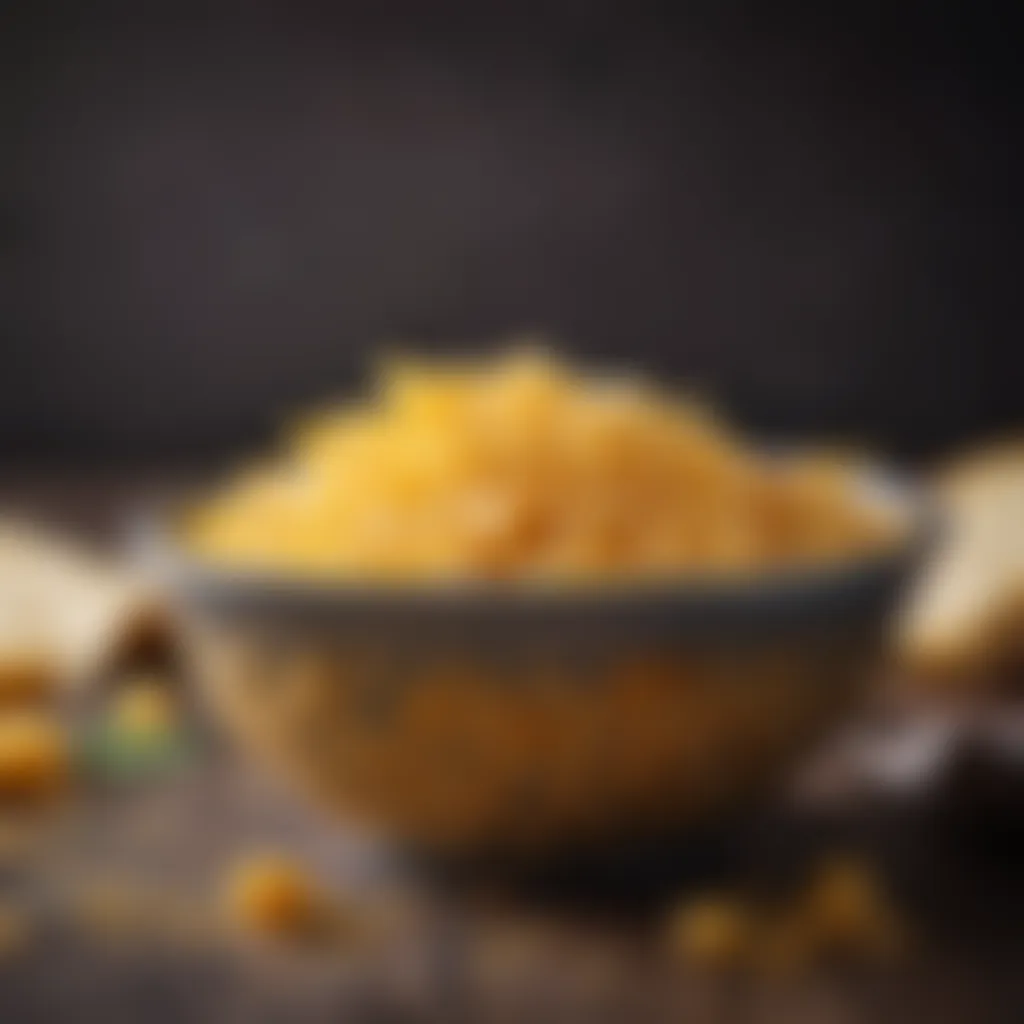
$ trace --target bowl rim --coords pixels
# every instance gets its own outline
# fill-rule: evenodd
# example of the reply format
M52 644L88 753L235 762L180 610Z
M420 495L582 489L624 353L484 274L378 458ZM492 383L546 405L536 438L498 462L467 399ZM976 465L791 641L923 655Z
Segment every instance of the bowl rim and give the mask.
M900 516L895 538L864 554L746 572L697 571L666 575L616 575L605 578L492 580L468 578L432 579L350 579L217 564L187 551L173 526L176 517L190 502L187 497L139 512L131 522L130 548L143 570L158 584L185 596L203 595L227 600L247 598L274 605L291 604L329 609L365 605L400 605L412 608L496 608L629 607L656 604L751 607L767 602L803 603L905 576L931 547L942 528L941 517L935 501L905 475L874 464L857 470L860 486Z

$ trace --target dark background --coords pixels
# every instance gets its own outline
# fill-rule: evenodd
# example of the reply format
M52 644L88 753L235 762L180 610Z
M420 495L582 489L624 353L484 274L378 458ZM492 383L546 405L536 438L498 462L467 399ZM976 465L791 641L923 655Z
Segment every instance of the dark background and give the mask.
M378 342L413 338L420 347L469 348L512 328L543 327L586 356L625 361L705 387L750 426L775 432L802 430L873 440L913 456L1024 423L1020 258L1019 53L1007 4L849 4L427 3L386 4L23 5L0 14L0 451L6 459L192 458L256 442L289 409L358 384Z

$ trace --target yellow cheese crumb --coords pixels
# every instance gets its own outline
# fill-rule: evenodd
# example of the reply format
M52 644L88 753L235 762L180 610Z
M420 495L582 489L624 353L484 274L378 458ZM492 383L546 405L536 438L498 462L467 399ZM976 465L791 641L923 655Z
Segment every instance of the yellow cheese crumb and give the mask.
M23 912L15 908L0 905L0 961L7 957L15 956L23 950L29 941L32 931L30 922Z
M66 737L58 722L52 717L27 710L0 714L0 800L38 800L52 796L63 788L69 776L70 758Z
M804 898L804 912L806 924L823 953L874 959L889 959L899 955L904 944L903 930L877 879L865 864L847 857L835 857L820 865Z
M231 868L226 882L225 897L228 911L234 921L251 933L283 937L297 937L311 934L323 919L326 903L310 876L301 865L279 854L263 853L249 855Z
M766 906L748 904L725 894L700 898L674 912L670 919L669 936L670 947L690 965L708 971L753 971L765 979L792 979L833 961L876 963L891 961L907 950L906 931L868 866L851 857L833 857L819 864L803 888L783 901Z
M51 697L56 689L57 675L54 660L43 651L34 648L14 649L0 642L0 709L43 703Z
M178 714L175 700L167 684L157 679L145 677L129 681L116 694L111 711L113 723L118 730L131 736L150 737L165 735L173 730L177 723Z
M717 971L734 970L746 966L753 947L755 928L750 912L738 900L723 896L707 896L686 905L674 914L669 924L669 942L673 951L689 965L699 969Z

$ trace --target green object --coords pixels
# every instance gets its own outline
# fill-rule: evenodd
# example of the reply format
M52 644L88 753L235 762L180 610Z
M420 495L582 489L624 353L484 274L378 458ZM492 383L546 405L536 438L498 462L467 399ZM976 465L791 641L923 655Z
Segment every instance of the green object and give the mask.
M179 770L193 759L194 745L185 731L177 727L149 732L131 731L105 720L86 732L81 745L80 756L87 771L105 779L121 782L145 781L164 776Z

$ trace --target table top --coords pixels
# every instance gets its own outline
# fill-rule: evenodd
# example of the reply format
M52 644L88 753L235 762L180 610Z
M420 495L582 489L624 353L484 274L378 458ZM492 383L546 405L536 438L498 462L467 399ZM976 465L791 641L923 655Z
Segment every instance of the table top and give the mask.
M1024 1015L1024 872L1024 771L988 735L1013 716L1013 704L1001 703L967 713L916 709L856 724L762 809L738 823L633 858L571 866L532 880L452 877L410 862L380 839L314 813L223 742L200 715L191 720L188 756L150 776L94 776L48 824L30 857L0 858L0 902L33 908L33 934L14 951L0 952L0 1020L105 1019L112 1021L419 1021L612 1021L951 1022L1017 1021ZM858 851L884 875L915 934L913 954L886 970L847 970L770 983L695 974L669 953L663 940L665 913L688 893L769 884L834 849ZM226 866L246 851L267 847L291 850L361 919L387 922L325 951L299 951L260 944L215 926L217 894ZM0 489L0 505L105 535L127 505L178 485L155 474L68 482L41 476ZM69 908L86 887L140 895L136 905L107 927ZM73 712L87 723L102 687ZM160 904L158 916L140 907Z

